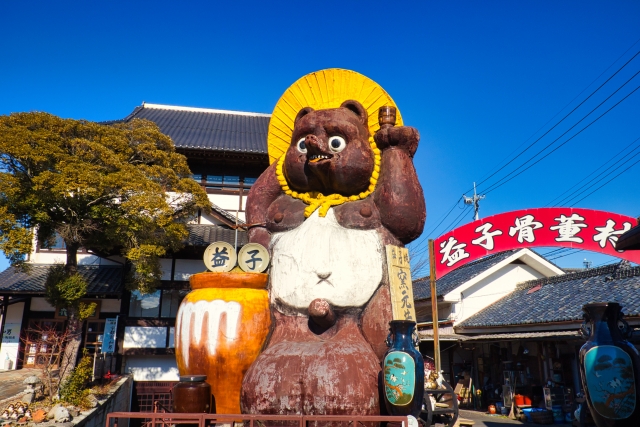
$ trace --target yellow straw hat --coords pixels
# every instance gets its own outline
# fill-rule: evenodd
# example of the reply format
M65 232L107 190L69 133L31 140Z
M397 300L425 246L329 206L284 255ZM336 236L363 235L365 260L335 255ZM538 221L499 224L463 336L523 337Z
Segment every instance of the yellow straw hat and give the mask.
M393 100L383 88L375 82L367 77L354 71L336 68L331 68L310 73L299 79L287 89L276 104L269 123L268 134L268 151L270 164L276 161L288 150L294 126L294 120L297 114L302 108L311 107L316 110L321 109L337 108L346 100L353 99L361 103L368 113L368 125L370 134L374 135L379 128L378 117L378 109L383 106L391 106L396 107L396 125L401 127L403 123L399 110Z

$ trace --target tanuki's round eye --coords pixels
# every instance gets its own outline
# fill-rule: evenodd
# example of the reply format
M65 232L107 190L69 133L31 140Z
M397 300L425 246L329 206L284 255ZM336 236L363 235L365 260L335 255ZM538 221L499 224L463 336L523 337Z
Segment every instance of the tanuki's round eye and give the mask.
M297 146L298 151L302 153L306 153L307 151L307 149L305 143L305 139L303 136L298 142L296 146Z
M344 138L340 136L333 136L329 138L329 146L330 150L336 153L341 152L346 146L346 142Z

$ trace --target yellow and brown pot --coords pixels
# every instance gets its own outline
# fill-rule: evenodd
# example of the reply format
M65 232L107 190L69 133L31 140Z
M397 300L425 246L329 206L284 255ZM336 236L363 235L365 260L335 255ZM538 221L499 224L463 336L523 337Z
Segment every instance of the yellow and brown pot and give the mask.
M205 374L215 399L216 413L239 414L241 386L244 374L262 350L271 325L268 296L266 288L268 275L260 273L231 272L225 273L204 272L192 275L190 281L192 291L184 299L179 308L176 321L176 357L180 375L194 375Z

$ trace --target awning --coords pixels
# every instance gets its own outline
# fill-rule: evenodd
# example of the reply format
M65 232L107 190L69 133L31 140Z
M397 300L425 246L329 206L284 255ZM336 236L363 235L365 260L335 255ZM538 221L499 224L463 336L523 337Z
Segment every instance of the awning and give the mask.
M562 340L574 339L579 340L585 340L576 329L571 331L560 331L538 332L503 333L501 334L491 334L471 336L465 336L465 342L489 341L508 340L518 339L519 340L553 339Z
M468 339L468 337L463 335L456 334L453 329L453 325L448 325L439 328L439 341L460 341ZM418 331L418 334L422 342L433 342L433 329L423 329Z

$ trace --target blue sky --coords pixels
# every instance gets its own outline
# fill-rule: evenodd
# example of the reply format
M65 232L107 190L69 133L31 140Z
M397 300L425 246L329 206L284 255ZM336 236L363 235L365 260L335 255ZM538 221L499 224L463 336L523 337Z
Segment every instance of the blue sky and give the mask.
M407 125L416 126L423 137L415 161L427 202L427 230L433 238L445 232L447 225L471 219L471 213L455 209L437 230L432 230L474 181L480 182L533 141L561 119L640 50L640 1L536 1L358 2L345 0L317 2L170 2L166 1L56 2L40 1L4 2L0 16L0 114L37 110L62 116L99 121L122 118L143 102L270 113L282 92L304 73L331 67L351 68L379 82L397 102ZM622 169L640 159L633 141L640 137L640 89L570 141L530 169L488 194L481 206L481 216L530 207L542 207L601 166L606 173L615 169L604 162L628 146L619 156L630 161ZM577 201L613 176L605 177L567 205L606 210L640 217L639 163L592 195ZM478 188L482 194L500 177L565 132L640 70L640 54L562 123L506 168ZM640 85L638 75L556 144L562 143ZM609 260L595 253L578 252L554 260L562 267L580 267L585 257L596 265Z

